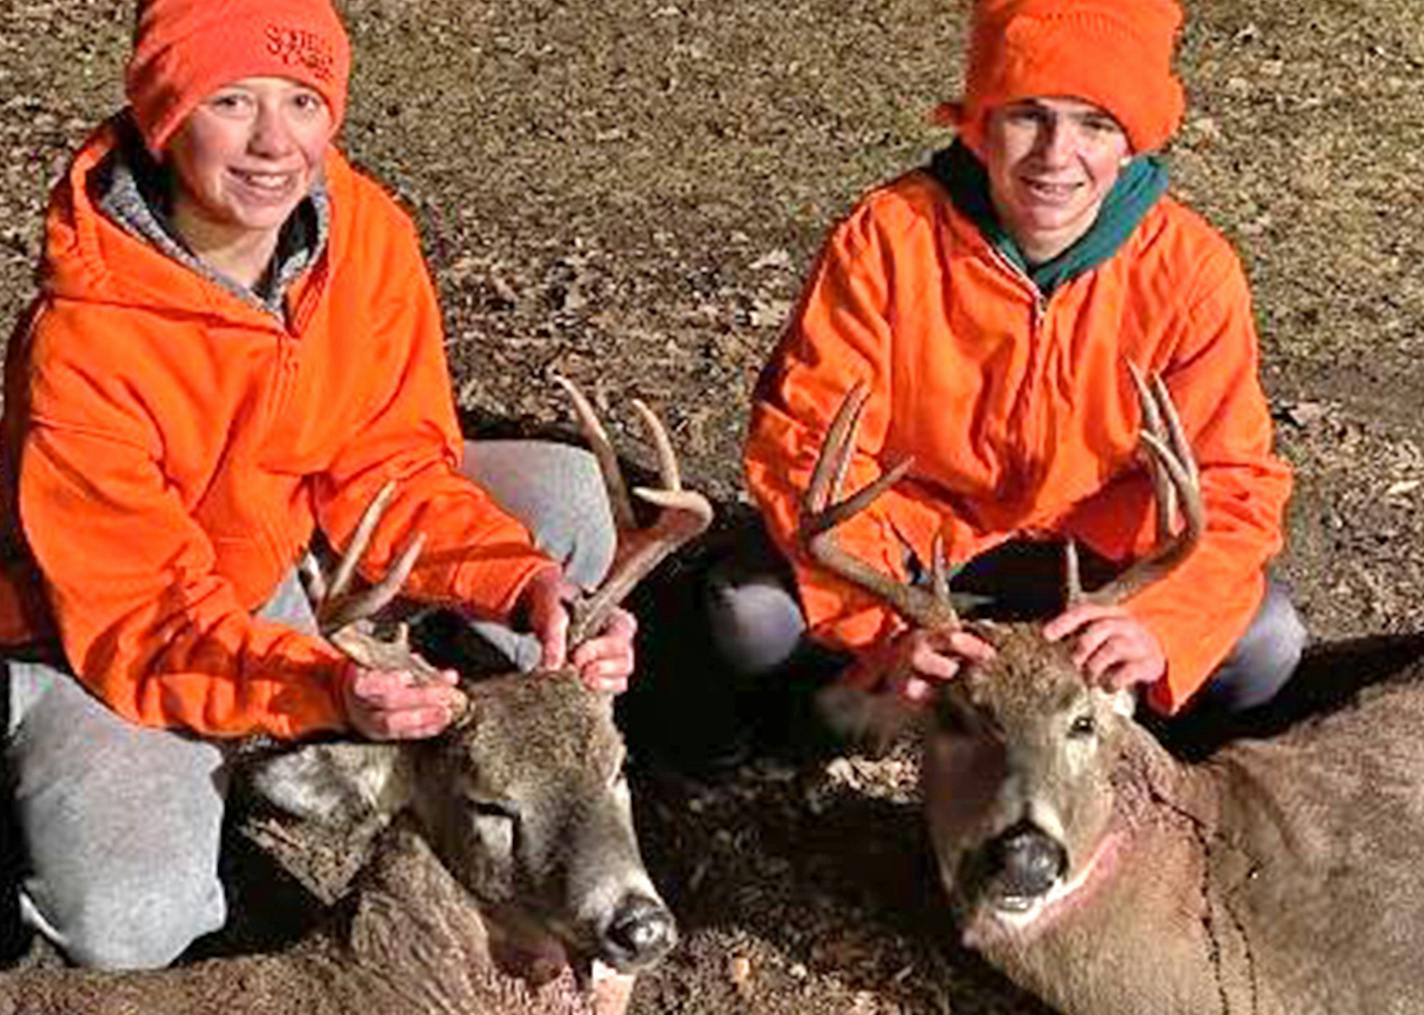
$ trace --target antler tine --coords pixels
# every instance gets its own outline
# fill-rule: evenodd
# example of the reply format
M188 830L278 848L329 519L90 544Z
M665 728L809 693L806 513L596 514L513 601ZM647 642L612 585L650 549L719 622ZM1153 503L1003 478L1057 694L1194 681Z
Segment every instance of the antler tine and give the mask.
M556 374L553 379L562 387L569 397L582 432L599 465L616 526L619 531L636 528L636 522L625 482L617 458L607 434L591 404L579 388L569 379Z
M942 602L950 602L949 578L944 555L944 543L942 534L937 533L932 543L932 588L935 598Z
M329 584L323 578L318 567L307 568L307 587L315 602L319 626L328 630L340 628L371 616L394 598L411 572L423 548L424 534L416 534L404 548L381 581L357 594L347 596L346 592L377 525L393 498L397 485L395 480L389 480L382 487L363 512L358 524Z
M1155 373L1148 384L1139 385L1139 392L1144 401L1144 426L1140 439L1151 459L1151 467L1165 474L1169 483L1154 484L1159 518L1165 516L1165 525L1159 520L1157 543L1147 554L1102 588L1081 596L1081 601L1102 604L1113 604L1123 601L1171 572L1195 550L1205 526L1205 513L1201 496L1199 472L1182 424L1165 385ZM1175 491L1183 521L1181 532L1168 536L1175 511L1160 493L1164 486ZM1155 416L1159 433L1151 432L1146 428ZM1147 404L1152 402L1155 412L1149 412Z
M323 626L338 629L372 616L395 598L413 569L424 547L425 533L417 533L406 545L390 568L380 581L359 593L339 598L329 597L323 600L318 613Z
M869 389L861 381L847 395L831 424L814 468L810 483L803 497L801 527L803 541L837 526L850 517L862 510L907 474L913 465L913 457L902 460L867 486L843 501L838 500L848 471L854 439Z
M682 489L679 465L666 428L653 411L641 399L633 398L631 404L642 420L657 453L662 489L669 491L678 491Z
M843 550L835 541L833 529L863 509L906 474L913 465L913 458L903 460L850 498L839 499L869 388L860 381L844 399L829 428L802 500L799 536L809 555L828 570L886 602L910 621L929 628L957 629L961 624L948 598L948 583L944 574L942 544L936 543L932 593L898 581Z
M585 431L592 445L598 439L603 446L597 450L619 535L619 545L613 565L601 586L589 596L574 604L567 642L573 647L602 629L610 613L642 579L669 555L707 529L713 518L713 507L703 494L682 488L679 465L667 430L655 413L638 399L632 401L658 454L661 489L638 487L633 491L638 498L659 508L655 521L645 528L638 529L616 457L602 427L593 415L592 409L572 382L558 378L575 403L582 420L587 415ZM611 463L611 470L603 465L605 458ZM621 510L615 498L622 496ZM617 476L616 487L610 476Z
M845 397L832 422L813 469L812 476L802 501L803 516L801 524L804 532L808 517L821 518L833 496L837 496L843 484L850 457L847 435L858 426L859 419L869 395L868 385L864 382L858 382Z
M1076 541L1071 537L1066 540L1064 547L1064 554L1065 576L1064 584L1066 604L1071 607L1084 601L1084 595L1081 582L1079 558Z
M1155 402L1165 422L1165 434L1156 435L1168 444L1174 456L1183 467L1194 485L1199 485L1199 469L1179 415L1168 390L1160 374L1153 374L1151 380L1151 386Z
M1151 454L1145 456L1153 487L1154 501L1159 507L1156 513L1156 531L1158 542L1170 538L1176 512L1176 494L1170 483L1170 477ZM1139 368L1129 360L1126 365L1129 376L1137 393L1142 417L1141 430L1162 437L1166 433L1154 391L1150 389Z
M330 601L344 594L368 545L376 527L394 495L397 484L393 478L384 484L363 512L346 550L323 597L323 601Z

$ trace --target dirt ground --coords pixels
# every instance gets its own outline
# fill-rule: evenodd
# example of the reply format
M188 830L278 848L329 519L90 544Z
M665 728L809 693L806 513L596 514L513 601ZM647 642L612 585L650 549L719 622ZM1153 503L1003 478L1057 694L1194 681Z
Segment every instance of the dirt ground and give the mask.
M357 59L344 148L398 192L419 219L444 305L459 404L482 430L532 432L565 421L549 377L559 371L587 386L620 430L628 397L648 399L668 418L691 478L730 509L742 501L736 459L751 381L778 332L821 235L865 187L920 163L947 138L925 115L958 84L963 8L943 0L522 0L347 0ZM1288 549L1279 564L1316 639L1419 629L1424 580L1424 367L1424 22L1417 0L1202 0L1191 4L1180 66L1191 95L1185 127L1169 152L1176 191L1236 241L1251 276L1280 448L1298 470ZM648 773L638 789L651 869L682 920L685 944L637 988L635 1012L967 1013L1040 1011L955 944L924 863L910 761L845 758L808 770L760 763L712 786ZM127 0L0 0L0 319L12 320L29 294L44 196L70 149L118 102L131 8Z

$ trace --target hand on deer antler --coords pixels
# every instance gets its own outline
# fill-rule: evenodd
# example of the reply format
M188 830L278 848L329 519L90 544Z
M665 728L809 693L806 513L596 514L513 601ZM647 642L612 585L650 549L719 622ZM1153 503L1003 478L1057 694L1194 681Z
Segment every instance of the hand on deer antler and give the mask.
M625 691L634 668L633 638L636 632L636 622L632 614L614 606L602 632L581 642L570 655L568 651L568 638L571 621L569 606L578 601L578 589L562 577L561 569L552 566L532 578L521 596L518 610L525 618L528 629L540 642L542 653L540 665L543 669L558 669L569 663L575 668L586 685L594 690L617 694Z
M966 665L987 663L995 655L993 648L968 630L909 628L879 644L856 660L841 677L845 683L857 689L894 694L912 706L924 705L931 699L936 685L954 679Z
M1081 602L1070 607L1044 627L1044 636L1049 642L1072 638L1071 656L1074 666L1091 682L1111 691L1124 690L1136 685L1155 683L1166 671L1166 657L1158 639L1145 625L1122 606Z
M323 635L351 660L339 687L339 697L349 725L362 736L373 740L418 739L438 734L463 712L467 704L453 671L435 669L409 645L407 628L400 624L393 639L377 638L369 619L396 596L419 556L424 540L418 535L410 541L380 581L360 591L348 592L358 563L397 487L393 480L384 485L368 506L329 582L312 557L303 562L303 575Z
M433 678L416 679L407 671L376 670L353 664L342 686L342 700L349 724L362 736L374 740L423 739L441 733L462 713L465 706L464 695L457 688L457 675L452 671L438 671Z

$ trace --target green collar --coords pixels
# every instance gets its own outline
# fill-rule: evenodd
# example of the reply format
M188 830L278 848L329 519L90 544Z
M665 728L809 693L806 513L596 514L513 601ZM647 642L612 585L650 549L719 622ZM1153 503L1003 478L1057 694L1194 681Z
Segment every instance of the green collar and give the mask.
M1102 264L1114 255L1168 187L1168 171L1159 157L1148 155L1132 159L1119 175L1090 229L1069 248L1047 262L1031 266L1014 240L1001 225L990 198L988 178L984 164L959 140L934 154L928 170L947 190L955 207L973 221L989 243L1030 279L1045 298L1065 282Z

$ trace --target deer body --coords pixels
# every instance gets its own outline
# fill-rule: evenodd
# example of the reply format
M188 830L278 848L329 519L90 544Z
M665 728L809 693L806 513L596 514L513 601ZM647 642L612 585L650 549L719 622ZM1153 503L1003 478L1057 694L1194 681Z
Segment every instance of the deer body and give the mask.
M30 971L0 978L0 1015L127 1015L140 1012L323 1015L430 1013L434 1015L605 1015L625 1007L630 983L623 977L580 990L568 966L585 975L594 959L630 972L659 959L675 942L674 925L641 863L623 771L623 746L608 696L587 689L572 672L499 677L469 685L467 721L437 739L384 744L341 742L278 754L261 774L274 791L295 793L286 803L322 817L393 819L372 860L328 921L296 947L278 954L211 960L180 968L140 972ZM510 947L563 965L562 980L533 991L505 973L528 973L499 960ZM359 797L363 810L346 809Z
M1424 866L1424 746L1417 734L1424 719L1424 665L1404 680L1369 689L1356 705L1266 739L1232 742L1199 764L1178 762L1143 727L1096 701L1097 747L1082 766L1056 766L1046 756L1077 750L1053 730L1069 701L1086 710L1092 691L1049 646L1026 627L1016 633L1034 675L998 664L971 679L977 715L991 716L1004 737L990 751L1021 790L1000 791L970 819L949 802L954 784L986 764L948 765L943 730L930 733L925 761L926 805L942 876L960 910L966 940L1016 981L1068 1015L1127 1015L1131 1013L1401 1013L1424 1011L1424 897L1413 875ZM1069 843L1061 881L1079 885L1026 918L1004 910L984 867L1002 855L1003 835L1036 810L1045 824L1069 820L1058 836ZM1104 805L1103 817L1076 824L1077 816ZM959 758L977 753L960 744Z
M284 953L213 960L170 970L121 973L68 970L35 970L12 973L0 979L0 1013L7 1015L205 1015L218 1011L235 1015L406 1015L590 1015L596 1008L564 981L535 992L497 973L490 960L484 926L463 889L434 859L416 830L403 823L385 833L370 866L361 874L354 890L321 929Z

